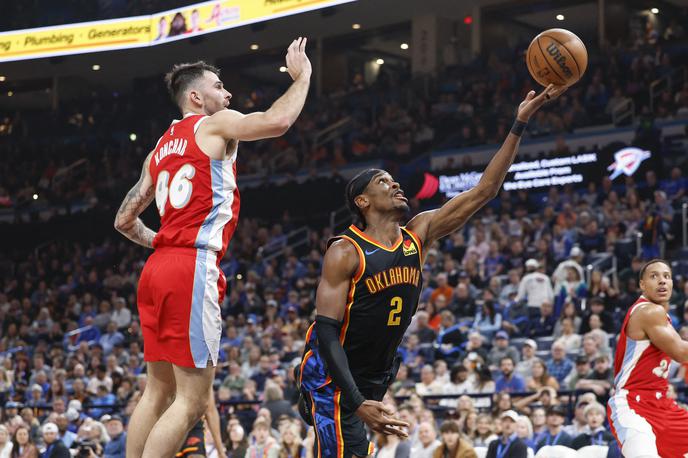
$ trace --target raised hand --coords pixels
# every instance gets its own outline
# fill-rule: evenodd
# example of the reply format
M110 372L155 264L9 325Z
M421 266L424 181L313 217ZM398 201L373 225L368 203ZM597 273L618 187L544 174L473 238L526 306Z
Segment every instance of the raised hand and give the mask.
M307 38L303 37L300 37L293 41L287 50L286 59L286 63L288 72L291 77L295 81L299 78L309 79L311 75L312 71L311 63L305 52L307 42Z
M551 84L540 93L540 94L536 96L534 91L530 91L523 102L519 106L517 114L517 120L523 122L527 122L534 113L546 102L556 98L569 88L566 86L556 86Z

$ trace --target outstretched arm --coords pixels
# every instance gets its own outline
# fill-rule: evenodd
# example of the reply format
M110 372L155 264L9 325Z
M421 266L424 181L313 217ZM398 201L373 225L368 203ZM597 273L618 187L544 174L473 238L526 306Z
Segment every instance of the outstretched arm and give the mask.
M139 216L148 206L153 200L155 196L153 185L153 181L148 168L152 152L145 160L139 181L130 189L123 201L116 215L114 226L118 231L134 242L148 248L152 248L152 243L156 233L146 226L139 217Z
M351 373L347 357L340 340L342 321L344 317L347 299L352 280L360 267L357 250L348 240L340 240L333 243L325 254L321 279L316 294L316 311L315 330L318 341L319 352L325 361L328 374L342 393L342 397L348 408L352 410L374 431L389 434L396 434L402 437L407 437L407 433L394 426L409 427L406 423L387 416L392 414L391 410L379 401L366 400L359 390Z
M307 38L300 38L293 41L288 50L286 57L287 68L293 82L289 89L265 112L256 112L245 115L233 110L221 110L209 117L204 123L206 131L211 135L218 135L227 141L231 140L250 141L279 136L283 135L297 119L303 108L310 87L311 64L305 53Z
M517 153L520 140L520 133L513 133L518 123L526 123L535 112L548 100L556 97L565 91L565 87L549 85L543 92L536 96L534 91L529 92L526 98L519 106L517 117L517 123L486 168L478 184L473 188L453 198L438 209L421 213L412 219L407 226L421 238L424 246L428 246L437 240L459 229L476 212L492 199L496 197L507 173Z

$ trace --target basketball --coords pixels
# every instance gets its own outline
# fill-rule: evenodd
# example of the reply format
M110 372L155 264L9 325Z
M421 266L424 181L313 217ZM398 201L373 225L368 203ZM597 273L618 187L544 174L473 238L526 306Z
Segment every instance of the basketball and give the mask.
M585 72L588 61L588 54L585 46L581 39L573 33L565 29L555 28L544 31L536 36L529 45L526 56L527 67L533 78L540 84L545 87L550 84L570 86L580 80Z

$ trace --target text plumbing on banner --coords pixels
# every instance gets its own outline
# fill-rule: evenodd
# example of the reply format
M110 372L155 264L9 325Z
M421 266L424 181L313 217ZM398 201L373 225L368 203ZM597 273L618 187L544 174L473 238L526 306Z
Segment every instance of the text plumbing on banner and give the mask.
M219 31L252 23L340 4L352 2L357 0L213 0L151 15L12 31L0 33L0 62L55 56L158 45L168 41L186 38L195 35Z

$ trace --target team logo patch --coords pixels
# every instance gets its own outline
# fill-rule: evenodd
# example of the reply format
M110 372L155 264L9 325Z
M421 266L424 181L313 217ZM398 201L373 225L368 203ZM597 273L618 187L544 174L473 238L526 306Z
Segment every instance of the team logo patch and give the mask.
M417 250L415 245L411 239L405 239L402 245L404 256L409 256L417 253Z

